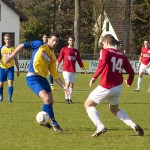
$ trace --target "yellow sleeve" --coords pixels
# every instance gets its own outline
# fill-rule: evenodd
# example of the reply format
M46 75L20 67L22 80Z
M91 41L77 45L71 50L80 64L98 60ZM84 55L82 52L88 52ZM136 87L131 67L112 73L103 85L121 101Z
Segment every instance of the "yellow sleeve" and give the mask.
M56 57L54 56L55 57L50 64L49 63L48 69L50 73L54 79L60 78L59 74L56 69Z

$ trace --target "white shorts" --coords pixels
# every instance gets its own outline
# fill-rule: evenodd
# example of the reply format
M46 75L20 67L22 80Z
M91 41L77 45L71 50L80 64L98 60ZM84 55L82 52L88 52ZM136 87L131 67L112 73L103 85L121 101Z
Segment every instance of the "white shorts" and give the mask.
M74 83L75 81L75 72L70 72L64 71L62 72L63 76L63 77L66 83L67 82Z
M110 89L103 88L102 86L98 85L90 94L88 98L92 100L93 101L98 104L104 102L106 100L108 100L109 104L113 105L117 105L119 103L121 92L121 85L114 87Z
M148 67L142 63L141 63L140 67L139 72L148 73L150 76L150 67Z

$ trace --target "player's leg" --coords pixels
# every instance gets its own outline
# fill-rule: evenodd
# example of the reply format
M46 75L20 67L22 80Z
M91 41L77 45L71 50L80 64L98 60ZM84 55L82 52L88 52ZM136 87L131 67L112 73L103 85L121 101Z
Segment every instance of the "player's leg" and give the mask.
M96 137L103 133L107 131L106 127L104 125L101 120L100 116L95 106L98 104L103 102L107 96L108 93L107 90L106 90L100 86L99 86L91 92L89 96L86 100L84 104L85 107L88 115L91 120L95 125L97 127L96 131L92 134L92 137Z
M139 75L137 83L137 89L136 87L135 92L139 92L140 91L140 87L142 82L142 78L144 73L143 72L139 72Z
M69 98L69 102L70 104L73 103L72 98L73 90L75 79L75 73L70 73L70 77L69 81L70 81L69 91L70 95Z
M47 91L43 90L42 89L39 93L39 97L43 100L44 104L43 105L43 111L47 112L49 115L52 122L52 126L54 130L59 132L62 131L62 130L58 124L55 118L53 108L53 100L52 93L51 92L47 93Z
M137 89L136 87L135 92L139 92L140 91L140 87L142 82L142 78L145 72L145 67L147 67L143 64L140 65L140 66L138 79L137 84Z
M147 69L148 75L149 73L149 79L150 77L150 65ZM147 91L148 92L150 92L150 80L149 82L149 87Z
M43 105L43 111L47 112L49 115L52 122L52 125L55 131L62 131L62 130L59 126L56 120L55 119L53 108L53 99L50 86L47 79L42 77L36 76L28 76L26 79L27 84L35 94L39 96L42 100L44 104Z
M73 103L72 99L72 95L73 91L74 83L70 83L69 90L70 95L69 96L69 102L70 104Z
M4 101L3 100L3 89L4 83L7 79L7 75L6 70L0 67L0 102Z
M130 126L139 136L143 136L144 134L144 132L142 128L138 125L133 122L125 111L121 109L118 109L118 105L110 105L110 111L115 115L128 126Z
M3 100L3 88L4 82L0 82L0 102L4 101Z
M7 74L8 84L8 102L10 102L11 104L12 100L12 97L14 89L13 85L14 75L14 67L11 67L6 70L8 70Z
M10 102L12 102L12 97L14 89L13 86L13 80L8 80L8 102L12 103Z
M69 89L70 85L70 73L66 71L64 71L62 72L65 83L65 87ZM70 104L69 100L69 96L65 93L65 102L66 104Z
M65 93L65 102L66 104L70 104L69 100L70 96ZM70 85L70 82L65 82L65 87L69 89Z
M141 135L140 136L144 134L144 133L143 129L132 121L128 115L124 110L118 108L118 106L120 98L121 88L120 86L117 86L111 89L111 91L112 94L110 95L112 95L109 99L108 97L110 111L115 115L122 121L127 125L129 126L139 134L137 135ZM137 130L138 128L138 132Z

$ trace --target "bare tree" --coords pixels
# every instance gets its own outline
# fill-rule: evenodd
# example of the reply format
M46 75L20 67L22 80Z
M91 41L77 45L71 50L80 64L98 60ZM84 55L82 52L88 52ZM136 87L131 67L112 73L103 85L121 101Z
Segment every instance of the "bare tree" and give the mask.
M75 0L75 12L74 25L74 29L75 43L75 48L80 49L80 0Z

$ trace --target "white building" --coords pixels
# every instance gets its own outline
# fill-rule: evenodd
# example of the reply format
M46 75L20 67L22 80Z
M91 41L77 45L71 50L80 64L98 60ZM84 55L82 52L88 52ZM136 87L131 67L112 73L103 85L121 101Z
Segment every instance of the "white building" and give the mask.
M26 21L27 19L27 17L25 16L19 11L15 8L14 4L11 3L7 0L0 0L0 46L4 44L3 41L3 35L7 33L8 33L12 34L13 38L13 42L14 46L15 46L19 44L20 30L20 22L22 21Z

